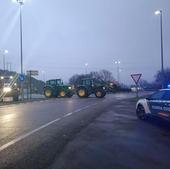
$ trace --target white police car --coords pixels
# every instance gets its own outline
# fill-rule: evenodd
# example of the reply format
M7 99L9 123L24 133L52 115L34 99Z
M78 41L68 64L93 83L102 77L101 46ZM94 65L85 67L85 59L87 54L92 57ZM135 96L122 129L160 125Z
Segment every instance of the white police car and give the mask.
M155 116L160 117L169 121L170 121L170 89L162 89L149 96L148 98L142 99L139 100L136 105L136 114L139 119L144 120L148 117L147 116L151 115Z

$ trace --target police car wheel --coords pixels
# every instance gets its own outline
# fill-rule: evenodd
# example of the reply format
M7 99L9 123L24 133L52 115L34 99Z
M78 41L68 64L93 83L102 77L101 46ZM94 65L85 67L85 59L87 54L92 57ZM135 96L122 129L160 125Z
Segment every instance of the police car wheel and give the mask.
M146 114L143 106L141 105L140 104L137 108L136 113L137 117L141 120L146 120Z

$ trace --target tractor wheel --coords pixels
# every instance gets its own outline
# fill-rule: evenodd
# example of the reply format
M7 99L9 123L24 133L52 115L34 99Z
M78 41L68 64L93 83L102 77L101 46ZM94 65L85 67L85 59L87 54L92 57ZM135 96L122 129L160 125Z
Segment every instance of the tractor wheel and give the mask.
M65 97L66 96L66 92L64 91L60 91L59 96L61 97Z
M98 98L103 98L106 94L106 92L102 89L97 89L95 92L95 96Z
M81 98L83 98L88 97L88 93L86 89L84 88L79 88L77 91L77 95Z
M52 94L52 89L48 88L45 88L44 93L45 97L50 98L52 97L53 93Z

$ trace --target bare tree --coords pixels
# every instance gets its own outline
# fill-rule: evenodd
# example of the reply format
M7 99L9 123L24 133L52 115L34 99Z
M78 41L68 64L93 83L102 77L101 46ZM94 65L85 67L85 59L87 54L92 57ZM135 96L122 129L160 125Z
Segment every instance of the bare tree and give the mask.
M102 70L98 73L100 73L100 76L102 80L106 82L113 81L114 79L111 72L107 70Z

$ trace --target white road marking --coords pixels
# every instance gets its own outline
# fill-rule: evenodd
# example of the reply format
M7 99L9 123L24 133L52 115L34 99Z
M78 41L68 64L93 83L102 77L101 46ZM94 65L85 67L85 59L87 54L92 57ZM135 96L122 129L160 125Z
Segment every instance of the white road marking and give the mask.
M73 114L72 112L70 113L68 113L62 117L67 117Z
M43 125L36 129L32 130L32 131L20 136L19 137L15 139L0 147L0 151L1 151L14 144L18 142L31 135L43 129L44 128L45 128L50 125L60 120L62 118L58 118L48 123Z
M15 139L7 143L0 147L0 152L11 146L24 139L43 129L53 124L54 123L55 123L66 117L70 116L75 113L79 112L88 108L92 106L97 105L97 103L95 103L90 105L89 105L76 110L72 112L68 113L62 117L60 118L58 118L41 126L27 133L22 135Z

